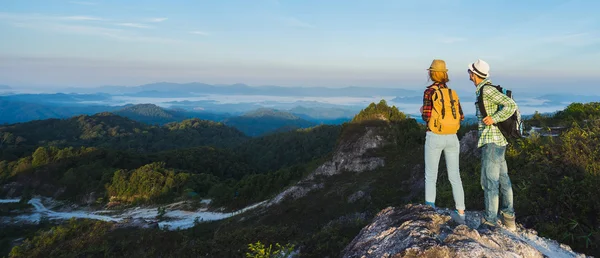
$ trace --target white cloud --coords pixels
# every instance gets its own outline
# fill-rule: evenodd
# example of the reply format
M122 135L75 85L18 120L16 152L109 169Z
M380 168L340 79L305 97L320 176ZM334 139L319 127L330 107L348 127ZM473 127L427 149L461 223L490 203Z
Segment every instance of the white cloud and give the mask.
M585 46L595 44L600 42L600 35L597 33L591 32L572 33L568 33L560 35L543 38L541 41L544 43L552 43L565 45L570 46Z
M123 32L123 30L119 29L108 28L96 26L75 25L71 25L55 23L15 23L15 26L23 28L46 30L58 31L68 33L82 34L91 35L101 35L108 36L115 35L119 33Z
M152 18L147 20L149 22L162 22L167 20L169 18Z
M66 20L81 21L99 21L104 20L104 19L96 17L88 16L66 16L58 18L61 19Z
M96 5L98 4L94 2L80 1L70 1L71 4L84 5Z
M13 21L21 22L24 21L38 21L47 22L66 21L70 21L74 22L81 21L106 21L106 19L98 17L81 15L67 16L56 16L36 14L26 13L12 13L0 12L0 20Z
M439 40L439 41L446 44L450 44L459 42L466 41L466 38L458 37L444 37L440 39Z
M116 23L115 25L126 27L137 28L150 28L152 27L147 25L136 23Z
M146 36L137 34L127 30L121 29L110 28L98 26L76 25L56 23L22 22L13 24L16 26L21 28L38 29L36 30L53 31L59 33L63 33L102 37L119 41L138 42L146 42L166 44L177 43L182 42L174 39Z
M207 32L199 31L191 31L188 33L192 34L204 36L208 36L209 34Z
M314 26L295 17L289 16L287 17L283 17L282 19L285 24L292 27L305 28L314 28Z

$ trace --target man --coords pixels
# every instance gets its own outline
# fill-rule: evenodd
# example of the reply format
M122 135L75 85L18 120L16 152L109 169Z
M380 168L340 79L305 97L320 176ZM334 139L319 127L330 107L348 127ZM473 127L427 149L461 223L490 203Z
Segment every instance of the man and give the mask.
M483 94L483 102L488 116L483 118L477 104L478 130L479 139L478 142L478 148L482 147L481 182L484 193L486 211L481 225L485 228L492 229L497 226L498 217L499 195L499 188L502 195L502 200L500 210L503 222L506 227L511 230L516 230L515 217L513 205L513 193L505 157L506 146L509 144L495 123L501 122L510 118L517 109L516 103L509 97L503 94L493 87L489 86L491 83L489 72L490 68L489 64L479 58L476 62L469 64L468 69L469 77L476 87L476 92L477 98L479 93ZM498 106L502 106L501 110Z

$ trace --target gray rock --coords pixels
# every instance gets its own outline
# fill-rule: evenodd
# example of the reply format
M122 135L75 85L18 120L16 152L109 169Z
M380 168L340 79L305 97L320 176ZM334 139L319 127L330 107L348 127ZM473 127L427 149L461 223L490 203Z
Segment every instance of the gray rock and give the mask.
M478 139L478 131L476 130L472 130L467 133L461 138L460 143L460 151L461 155L463 154L472 155L476 157L480 157L481 155L481 150L477 147Z
M399 183L403 189L410 189L410 193L402 198L402 199L407 202L411 200L417 196L417 195L422 194L425 187L424 174L424 164L418 164L412 168L410 178Z
M294 200L295 200L304 196L309 192L313 190L320 189L324 187L323 183L318 184L314 183L316 184L305 184L301 185L299 184L288 188L279 194L271 200L271 203L279 203L285 199Z
M145 229L150 228L158 229L159 227L158 222L154 221L146 221L145 219L139 218L127 218L113 225L112 229L127 228L141 228Z
M24 187L22 184L15 182L11 182L2 186L1 192L4 196L6 198L13 198L20 197L22 194Z
M385 165L383 157L373 157L366 155L369 150L379 148L385 145L384 137L379 134L377 127L367 127L366 132L356 139L345 140L338 145L331 160L325 162L309 175L294 186L290 187L279 194L265 205L268 206L279 203L284 200L289 199L297 199L302 197L314 190L323 188L323 183L317 178L322 177L327 177L339 174L345 172L351 172L358 173L366 171L370 171Z
M390 207L383 210L376 216L371 224L362 229L358 236L342 251L343 257L482 257L587 257L582 254L575 253L568 247L551 240L540 237L528 230L519 229L515 233L500 227L493 231L485 230L479 231L470 227L479 225L473 217L478 212L471 212L467 214L467 225L456 225L447 214L449 210L436 210L428 206L409 204L402 208L396 208Z
M91 192L87 194L83 197L83 200L82 200L84 204L91 205L95 203L97 199L97 195L96 192Z
M354 141L350 140L341 143L336 150L333 158L317 168L307 179L312 179L318 175L331 176L345 171L360 172L372 170L385 165L384 159L380 157L364 157L364 154L369 150L382 147L385 143L384 138L378 134L376 128L366 128L366 133Z
M348 197L348 203L353 203L360 199L361 199L365 196L365 192L361 191L358 191Z

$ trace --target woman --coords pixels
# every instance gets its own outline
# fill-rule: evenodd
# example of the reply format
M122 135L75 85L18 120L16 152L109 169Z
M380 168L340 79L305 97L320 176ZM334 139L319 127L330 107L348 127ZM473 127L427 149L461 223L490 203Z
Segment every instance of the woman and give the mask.
M446 65L444 61L435 59L428 70L429 74L429 80L433 82L424 92L423 101L423 105L421 108L422 117L427 125L425 148L425 198L426 204L435 208L437 173L438 175L438 167L442 152L444 152L447 168L449 180L452 186L452 190L455 203L456 209L451 215L455 221L461 224L465 224L465 214L464 193L459 171L459 154L460 146L456 132L460 124L464 117L458 97L447 85L449 81ZM443 131L441 126L448 123L442 120L451 120L454 118L453 126L444 126ZM458 107L458 114L456 114L456 104ZM445 113L444 117L440 113Z

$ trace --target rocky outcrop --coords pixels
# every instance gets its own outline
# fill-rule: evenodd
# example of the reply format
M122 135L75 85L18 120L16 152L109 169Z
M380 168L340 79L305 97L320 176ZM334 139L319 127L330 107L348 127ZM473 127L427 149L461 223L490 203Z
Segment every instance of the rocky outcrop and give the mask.
M6 198L14 198L19 197L22 195L24 187L23 185L17 182L12 182L10 183L4 184L0 189L0 195Z
M476 157L480 157L481 153L480 148L479 150L477 146L478 140L478 131L476 130L472 130L467 133L461 138L460 143L460 149L461 155L471 155Z
M302 197L313 190L323 188L323 184L319 181L318 177L322 176L329 177L346 171L358 173L372 170L385 165L384 158L369 156L368 151L379 148L385 145L384 137L378 133L379 131L377 127L365 127L365 133L353 139L348 139L340 143L336 149L332 158L320 166L311 174L297 184L287 189L268 202L266 206L279 203L286 199L297 199Z
M452 221L448 210L439 209L435 210L428 206L410 204L401 208L390 207L383 210L376 216L371 224L363 228L359 234L344 250L342 257L355 257L359 258L368 257L541 257L588 257L574 252L568 246L559 244L555 241L539 237L535 231L521 228L514 232L509 231L503 227L499 227L494 230L482 229L477 229L481 216L479 212L467 212L467 225L458 225Z
M278 203L282 201L283 199L288 198L295 200L304 196L309 192L313 190L320 189L324 187L324 184L320 183L311 183L305 182L302 184L298 184L290 187L285 190L272 199L269 203L270 204Z
M128 217L117 223L113 224L112 230L124 228L135 228L150 229L148 228L158 229L159 225L157 221L153 221L144 219L142 218L138 218Z
M384 159L380 157L365 157L364 154L369 150L379 148L384 145L384 140L383 136L379 135L376 128L366 128L366 133L354 141L346 141L341 143L338 147L332 159L326 162L315 170L313 174L309 175L308 179L314 179L315 176L320 175L331 176L345 171L360 172L372 170L378 167L384 166Z

